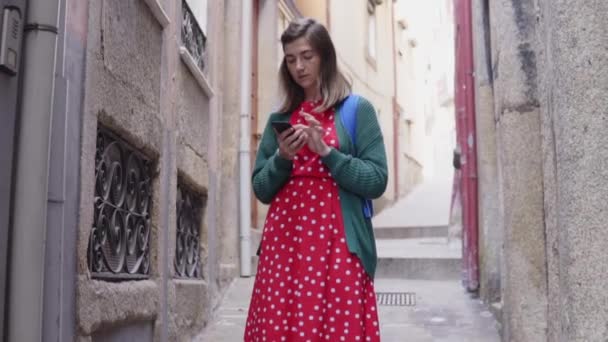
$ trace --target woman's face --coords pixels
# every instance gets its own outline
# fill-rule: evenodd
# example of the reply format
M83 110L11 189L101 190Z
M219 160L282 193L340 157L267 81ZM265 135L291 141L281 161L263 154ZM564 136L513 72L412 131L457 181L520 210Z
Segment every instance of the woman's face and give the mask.
M317 52L311 46L306 38L302 37L284 45L285 61L290 74L296 83L305 90L312 90L318 86L320 75L320 58Z

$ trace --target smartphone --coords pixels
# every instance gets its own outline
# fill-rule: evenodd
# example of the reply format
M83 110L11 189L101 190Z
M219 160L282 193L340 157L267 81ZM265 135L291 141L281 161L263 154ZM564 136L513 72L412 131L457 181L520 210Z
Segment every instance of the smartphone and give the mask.
M290 128L292 128L292 126L290 123L281 121L273 121L271 124L274 130L279 134L283 133L286 130Z

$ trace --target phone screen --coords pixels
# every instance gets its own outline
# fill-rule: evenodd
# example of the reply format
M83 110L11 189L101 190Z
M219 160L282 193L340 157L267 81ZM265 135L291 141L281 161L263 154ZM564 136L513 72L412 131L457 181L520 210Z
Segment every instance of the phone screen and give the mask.
M273 129L279 134L292 127L290 123L286 122L277 121L273 121L272 124Z

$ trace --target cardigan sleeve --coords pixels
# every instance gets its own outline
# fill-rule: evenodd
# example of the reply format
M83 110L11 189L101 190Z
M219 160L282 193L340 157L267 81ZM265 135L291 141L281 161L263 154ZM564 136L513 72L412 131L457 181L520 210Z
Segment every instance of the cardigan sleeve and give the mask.
M364 198L373 199L380 197L386 190L388 179L386 152L383 137L375 110L369 101L361 97L357 108L356 157L349 155L332 148L331 152L321 160L328 166L335 181L346 190Z
M271 122L277 117L271 114L264 130L257 154L252 177L252 182L253 190L257 198L264 204L269 204L279 191L289 179L293 165L292 161L282 158L278 153L278 144L276 135L271 126Z

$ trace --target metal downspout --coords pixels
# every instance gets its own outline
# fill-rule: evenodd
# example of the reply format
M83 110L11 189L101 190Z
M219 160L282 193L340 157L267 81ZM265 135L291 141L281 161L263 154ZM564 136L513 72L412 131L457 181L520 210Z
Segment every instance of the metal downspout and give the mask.
M47 208L47 201L50 143L50 133L53 105L59 12L60 0L31 0L28 7L23 45L24 49L23 70L23 87L20 96L21 109L17 136L16 163L13 221L10 254L8 325L8 341L42 341L42 322Z
M251 103L251 60L252 44L251 39L252 15L253 9L251 0L244 0L242 4L241 40L240 99L240 111L239 172L239 210L240 226L240 266L241 276L246 277L251 276L251 256L251 184L250 177L251 169L250 154L251 152L250 147L251 125L250 121Z

